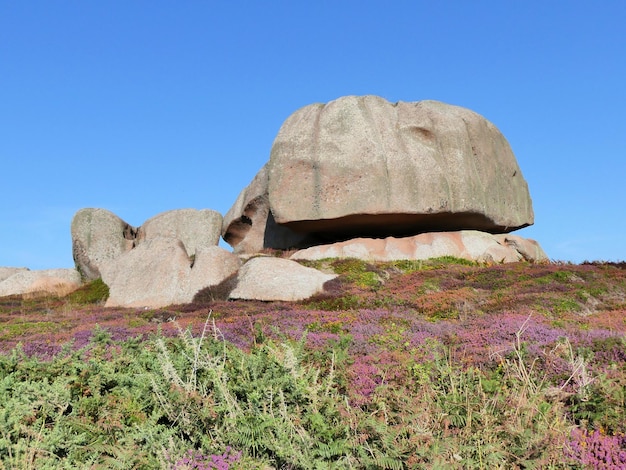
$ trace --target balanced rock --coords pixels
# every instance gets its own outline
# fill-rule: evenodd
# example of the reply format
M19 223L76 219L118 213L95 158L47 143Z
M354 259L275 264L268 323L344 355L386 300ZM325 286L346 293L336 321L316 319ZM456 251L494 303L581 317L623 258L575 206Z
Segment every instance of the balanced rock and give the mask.
M298 246L310 246L311 243L306 243L307 235L295 232L288 228L276 224L270 210L268 191L268 174L267 165L265 165L246 188L240 193L235 203L224 217L222 231L222 238L234 248L234 252L240 254L246 254L259 252L266 248L285 249Z
M76 269L67 269L31 270L20 268L11 275L0 281L0 296L17 295L27 295L33 297L50 295L63 296L77 289L81 286L81 276Z
M377 96L346 96L326 104L313 104L296 111L283 124L273 144L268 169L268 193L270 210L276 222L295 231L326 237L329 241L344 240L355 237L405 236L434 231L478 230L493 233L504 233L533 224L534 218L528 187L508 142L494 125L481 116L467 109L434 101L391 103Z
M220 213L209 209L198 210L194 209L179 209L161 213L144 222L137 230L136 245L148 240L161 237L178 239L182 242L189 256L193 256L198 249L217 245L221 234L222 222L222 217Z
M94 280L101 277L101 267L109 261L117 258L122 254L133 248L137 229L124 221L116 215L107 210L98 208L85 208L80 210L75 214L71 224L71 233L73 257L78 270L86 280Z
M236 286L230 294L230 298L235 299L270 301L296 301L306 299L324 290L324 283L336 277L336 275L325 274L315 269L303 266L294 261L280 258L268 257L256 257L247 261L239 271Z
M450 256L480 262L513 262L522 261L539 262L548 261L547 256L536 241L507 234L494 235L484 232L469 230L467 231L426 233L410 237L399 238L389 237L383 239L359 238L337 243L312 247L295 252L290 258L294 260L316 260L328 258L355 258L371 261L420 260L445 256Z

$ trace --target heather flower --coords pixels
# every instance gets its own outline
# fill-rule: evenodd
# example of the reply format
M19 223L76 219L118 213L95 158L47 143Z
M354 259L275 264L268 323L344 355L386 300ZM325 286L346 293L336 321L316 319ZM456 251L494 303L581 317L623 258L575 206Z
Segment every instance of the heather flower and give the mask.
M237 463L241 459L242 453L234 450L230 447L227 447L224 453L220 454L204 455L203 452L190 450L172 466L174 470L229 470L233 464Z
M586 468L602 470L616 470L626 468L626 436L622 435L616 436L608 436L599 430L595 430L591 432L583 429L575 428L570 435L570 440L566 443L565 450L565 455L571 460L578 464L582 465Z

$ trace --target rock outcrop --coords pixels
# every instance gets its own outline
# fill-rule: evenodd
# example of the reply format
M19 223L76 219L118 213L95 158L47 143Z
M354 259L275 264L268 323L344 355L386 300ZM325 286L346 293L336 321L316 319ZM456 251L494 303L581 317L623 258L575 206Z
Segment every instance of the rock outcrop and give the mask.
M266 248L284 249L296 246L309 246L313 243L306 241L310 237L306 234L297 233L286 227L276 224L270 210L268 191L268 173L266 164L257 174L253 180L239 195L235 203L223 218L222 238L233 247L235 253L254 253L259 252Z
M298 232L322 235L333 241L362 236L407 236L425 232L474 229L494 233L503 233L533 224L534 219L528 187L507 141L493 124L470 110L433 101L390 103L377 96L347 96L325 104L309 105L297 111L286 120L275 139L270 155L268 193L271 212L276 222Z
M83 277L87 280L94 280L101 277L101 267L106 263L116 258L133 248L137 229L124 221L113 213L105 209L97 208L85 208L80 210L75 214L71 224L72 251L76 267Z
M536 241L508 234L493 235L485 232L471 231L425 233L411 237L399 238L389 237L382 239L359 238L327 245L321 245L298 251L289 258L296 260L316 260L328 258L357 258L370 261L421 260L446 256L452 256L473 261L498 263L523 261L538 262L550 261Z
M222 224L222 215L218 212L207 209L200 210L192 209L179 209L161 213L145 221L137 230L136 241L137 245L145 241L161 237L178 239L182 242L189 256L193 256L198 249L217 245L220 239Z
M73 254L76 266L79 271L86 280L93 280L101 277L102 266L130 251L143 242L158 238L172 238L180 240L189 256L194 256L197 250L218 244L222 226L222 215L214 210L181 209L164 212L152 217L139 227L132 226L108 210L97 208L86 208L78 211L74 216L71 227Z
M22 268L0 268L0 274L2 276L13 271L12 274L3 279L0 276L0 297L11 295L26 295L32 297L50 295L63 296L68 294L79 288L81 284L81 275L74 269L29 270Z
M377 96L346 96L325 104L313 104L296 111L285 121L275 139L269 159L224 217L212 210L179 209L158 214L136 228L105 209L83 209L77 212L71 224L73 257L83 280L103 279L111 293L106 306L159 307L207 298L271 300L302 300L322 291L325 282L335 277L301 265L293 260L351 257L374 261L385 261L453 256L483 262L548 261L547 257L537 242L508 234L535 222L528 186L506 139L493 124L471 110L434 101L391 103ZM38 289L65 289L54 275L35 280L30 270L0 268L0 295ZM266 249L298 250L290 260L254 255ZM232 254L216 246L221 235L235 249ZM74 286L73 278L68 281L67 288Z
M237 276L236 288L230 292L230 298L237 299L272 301L296 301L305 299L323 291L325 282L334 279L336 275L326 274L312 268L305 267L294 261L280 258L266 257L257 257L251 259L243 265Z

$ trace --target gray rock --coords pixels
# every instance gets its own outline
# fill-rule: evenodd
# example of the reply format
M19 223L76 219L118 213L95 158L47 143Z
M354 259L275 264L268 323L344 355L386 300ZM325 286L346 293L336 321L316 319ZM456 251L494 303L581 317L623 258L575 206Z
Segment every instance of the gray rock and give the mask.
M17 295L26 295L34 297L50 295L63 296L77 289L81 286L81 277L77 270L73 269L60 269L38 270L19 269L16 273L0 281L0 296Z
M231 299L240 299L270 301L296 301L305 299L323 291L324 283L336 277L336 275L326 274L315 269L302 266L296 262L285 259L270 257L255 257L246 262L239 271L237 278L237 285L230 295Z
M271 212L277 223L298 232L315 234L333 241L362 236L406 236L425 232L472 229L496 233L502 233L533 224L534 216L527 184L507 141L494 125L470 110L434 101L390 103L377 96L347 96L325 104L314 104L298 110L285 121L274 142L269 163L268 192Z
M298 251L289 258L296 260L316 260L328 258L356 258L371 261L420 260L448 256L482 262L515 262L524 260L532 262L547 262L548 258L536 241L510 235L494 235L484 232L470 230L470 231L424 233L416 236L399 238L389 237L383 239L359 238L337 243L317 246Z
M71 225L72 251L76 267L85 279L92 280L100 278L102 265L120 256L133 248L136 235L136 229L108 210L97 208L85 208L80 210L74 215Z
M28 271L28 268L4 267L0 267L0 282L1 282L15 274L22 271Z
M218 285L238 271L242 264L240 258L232 253L227 251L220 247L216 246L199 249L196 253L194 263L191 270L188 291L187 301L191 302L200 291L207 288Z
M144 241L161 237L178 239L183 243L189 256L193 256L198 249L217 245L221 234L222 222L222 217L220 213L209 209L198 210L194 209L179 209L161 213L151 218L142 224L137 231L136 244L138 245Z
M497 234L493 237L502 245L508 246L516 251L526 260L533 262L546 262L550 260L547 255L537 241L509 234Z
M100 269L103 281L109 288L109 297L105 305L107 307L148 307L157 308L173 304L184 303L188 301L188 286L192 263L182 242L174 238L165 238L161 237L146 240L134 249L103 265Z
M222 232L223 239L234 248L234 253L241 254L249 254L259 252L266 248L283 249L288 249L293 247L310 246L306 241L309 237L305 234L299 234L286 227L277 225L270 210L268 191L268 177L267 164L257 174L253 180L239 195L235 203L224 217Z
M237 256L217 246L198 248L193 259L188 256L184 245L179 239L168 237L158 237L144 240L134 249L109 262L101 268L102 278L109 288L110 294L105 306L110 307L142 307L157 308L192 302L196 294L205 288L219 284L239 269L241 262Z

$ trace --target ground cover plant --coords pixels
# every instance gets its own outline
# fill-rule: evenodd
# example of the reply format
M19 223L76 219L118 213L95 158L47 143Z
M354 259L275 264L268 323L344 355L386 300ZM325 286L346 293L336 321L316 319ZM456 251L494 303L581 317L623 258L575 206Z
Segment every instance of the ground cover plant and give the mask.
M326 469L491 468L626 468L626 265L617 263L480 265L450 258L426 261L368 263L356 260L324 260L316 263L339 274L324 294L300 303L203 300L164 309L105 309L102 305L108 290L99 280L63 298L0 297L0 468Z

